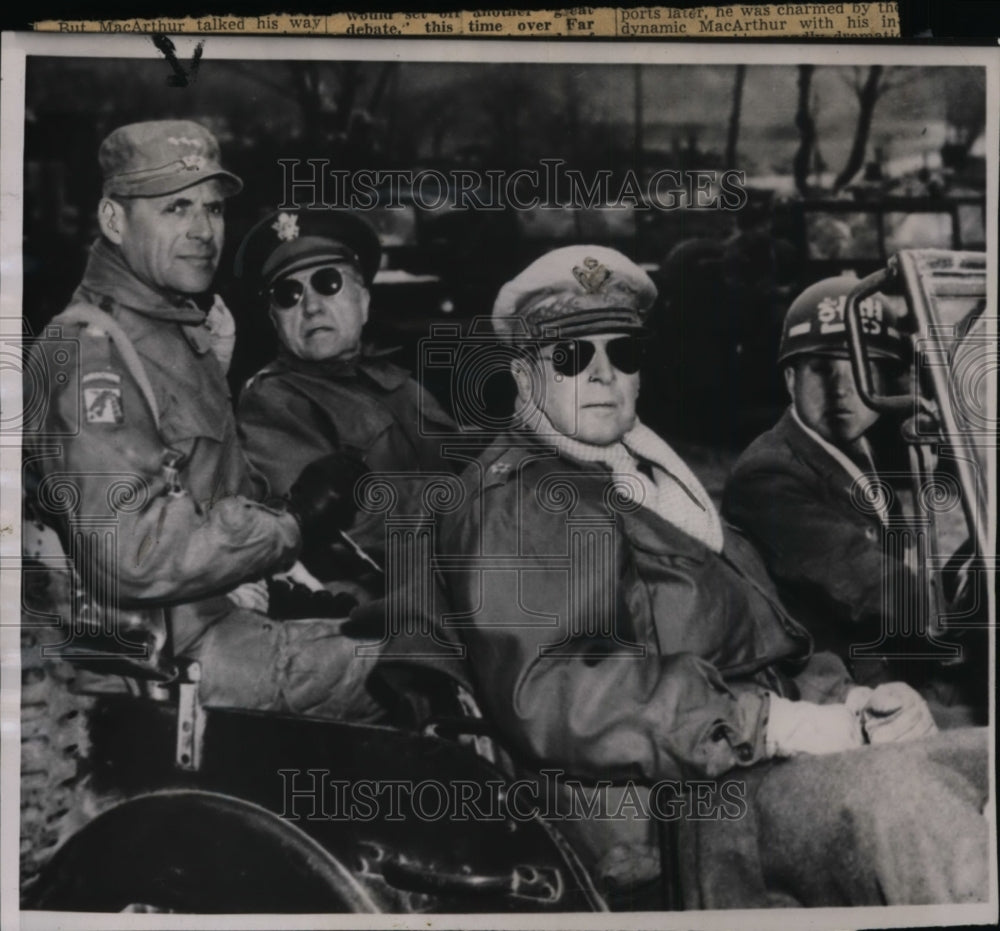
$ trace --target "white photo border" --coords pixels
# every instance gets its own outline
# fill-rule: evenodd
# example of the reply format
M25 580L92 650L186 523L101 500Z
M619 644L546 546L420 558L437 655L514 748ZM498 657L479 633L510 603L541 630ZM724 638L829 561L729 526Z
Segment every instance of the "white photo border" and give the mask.
M20 572L5 567L20 566L20 447L17 435L0 438L0 586L0 605L7 620L0 627L2 738L0 872L0 925L36 931L57 927L69 931L86 928L122 929L429 928L526 928L543 927L675 929L904 927L914 925L975 924L995 921L997 912L995 816L991 815L993 880L989 902L982 905L756 911L575 914L563 920L527 915L241 915L212 917L132 914L118 916L18 911L18 848L20 649L18 627L10 621L20 606ZM988 315L997 317L998 153L1000 149L1000 50L988 47L816 43L802 44L683 43L602 41L570 42L256 37L184 36L174 38L181 61L202 40L207 59L390 60L425 62L698 65L714 64L821 65L982 66L986 73ZM146 36L5 33L2 46L2 120L0 250L3 278L0 290L0 321L14 321L21 315L22 267L23 166L26 70L27 56L149 59L160 55ZM6 409L21 409L20 372L0 366L0 389ZM990 744L995 747L994 697L996 693L995 628L991 627ZM996 548L996 450L990 469L990 542ZM991 753L990 780L995 792L989 811L995 811L996 759Z

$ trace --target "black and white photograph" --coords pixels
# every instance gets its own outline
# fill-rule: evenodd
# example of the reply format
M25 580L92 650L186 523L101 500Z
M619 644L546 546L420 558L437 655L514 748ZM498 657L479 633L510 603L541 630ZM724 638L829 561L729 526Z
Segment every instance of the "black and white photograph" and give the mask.
M3 34L0 361L2 807L0 853L4 928L848 928L995 924L998 912L995 799L997 264L1000 57L994 47L377 40Z

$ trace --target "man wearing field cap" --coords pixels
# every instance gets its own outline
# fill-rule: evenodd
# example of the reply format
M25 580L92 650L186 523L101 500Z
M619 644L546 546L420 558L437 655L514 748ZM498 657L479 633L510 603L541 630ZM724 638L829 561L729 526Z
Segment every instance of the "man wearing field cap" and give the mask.
M92 248L85 274L69 305L38 345L42 364L54 375L28 439L40 480L38 505L43 517L57 526L85 584L83 594L119 628L119 609L129 609L157 639L166 638L172 655L202 661L201 695L205 703L339 714L344 706L327 682L317 694L302 670L320 662L321 648L290 642L290 628L246 607L245 588L269 573L291 567L304 543L327 539L348 516L349 506L315 470L276 508L257 503L259 494L239 445L224 372L225 359L232 345L231 317L215 299L215 320L201 308L219 262L224 238L223 201L241 189L241 181L221 166L216 138L197 122L173 120L130 124L106 137L98 154L104 182L97 213L101 235ZM115 546L96 550L80 544L82 530L93 520L108 522ZM74 488L75 506L61 509L45 488L66 479ZM111 601L100 605L100 592L110 592ZM65 362L67 340L76 348Z
M592 785L590 790L564 785L557 810L592 813L558 821L617 908L655 907L661 868L679 871L685 907L706 908L974 900L985 895L987 862L985 734L967 730L945 746L921 702L896 709L896 729L867 731L868 712L883 708L882 695L855 685L837 656L813 652L809 634L783 607L750 543L723 523L702 484L669 445L636 418L644 322L657 293L646 272L615 250L589 245L560 248L541 257L501 289L492 312L498 338L511 349L519 402L513 423L463 476L467 496L461 509L441 516L439 567L448 602L435 608L439 641L449 637L463 648L486 715L524 774L543 771ZM707 798L742 798L734 809L663 806L678 784L691 805L690 780L703 780ZM679 845L663 848L656 824L666 819L678 824ZM401 636L388 655L407 648L424 657L432 645L426 636L411 646ZM594 784L603 782L601 809L594 809Z
M434 399L383 352L365 342L363 331L370 310L372 282L379 265L381 247L375 230L357 214L336 209L276 211L263 219L246 235L236 257L236 273L257 285L278 339L278 357L250 380L241 393L238 414L241 437L251 462L266 476L274 492L284 493L307 462L338 451L356 458L371 472L390 475L401 490L408 485L403 473L452 472L454 467L441 456L440 445L454 427ZM303 554L308 566L325 579L363 575L370 566L357 562L353 548L341 545ZM381 563L385 520L378 514L359 514L349 537L365 553Z
M902 678L949 704L968 702L938 663L908 659L886 660L877 655L878 645L895 654L907 651L901 615L912 606L908 595L886 603L884 592L914 593L920 584L901 550L885 548L884 537L891 520L899 516L899 495L866 492L873 480L883 488L886 452L902 452L898 421L883 417L864 403L856 390L848 350L844 313L846 298L858 280L843 276L821 280L805 289L790 306L784 322L778 360L792 402L775 427L758 437L739 458L727 483L722 512L754 540L792 613L808 627L820 648L834 651L848 664L857 680L871 685ZM896 298L877 293L864 300L859 307L875 390L882 394L903 373L909 354ZM910 634L911 652L925 655L928 642ZM852 647L867 648L866 655L851 655Z

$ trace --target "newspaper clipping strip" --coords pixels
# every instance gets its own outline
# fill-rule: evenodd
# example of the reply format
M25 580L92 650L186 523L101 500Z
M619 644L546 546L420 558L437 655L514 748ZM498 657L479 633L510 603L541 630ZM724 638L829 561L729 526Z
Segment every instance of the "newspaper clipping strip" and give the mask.
M277 13L265 16L214 15L205 17L97 20L47 20L36 23L35 30L68 33L81 32L246 35L308 35L392 38L400 37L537 38L545 39L564 38L708 38L847 37L896 38L900 33L897 3L891 1L860 3L757 4L692 7L657 6L625 8L597 6L558 10L519 11L506 9L441 12L358 12L303 16Z

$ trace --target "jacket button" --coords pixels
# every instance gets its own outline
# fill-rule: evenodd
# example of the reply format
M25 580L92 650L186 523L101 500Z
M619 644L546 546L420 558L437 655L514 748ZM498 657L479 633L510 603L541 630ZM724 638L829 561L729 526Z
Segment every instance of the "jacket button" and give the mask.
M878 532L876 528L872 527L868 527L865 531L865 535L868 540L875 542L878 538Z
M753 753L752 747L746 743L742 743L737 749L737 755L739 760L743 762L748 762L752 759Z

